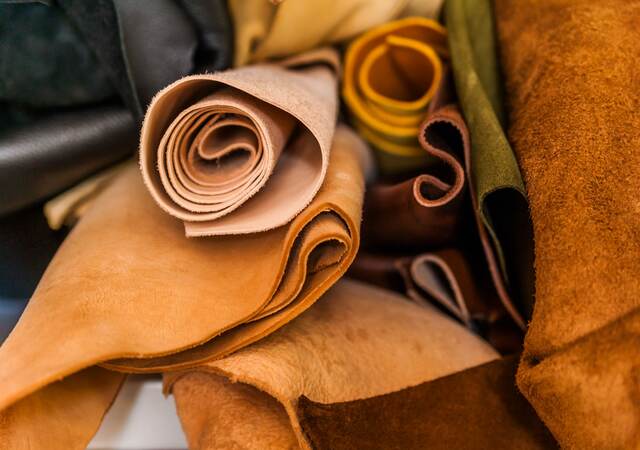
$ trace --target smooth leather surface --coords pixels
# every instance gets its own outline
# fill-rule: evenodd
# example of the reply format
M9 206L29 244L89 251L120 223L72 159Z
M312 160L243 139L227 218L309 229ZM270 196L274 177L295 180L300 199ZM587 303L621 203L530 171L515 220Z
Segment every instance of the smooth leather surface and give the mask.
M502 90L496 47L495 27L491 0L446 0L445 12L451 61L459 105L469 129L472 147L471 156L471 185L478 201L475 207L484 225L507 291L525 318L530 319L533 306L533 236L525 189L515 156L505 135Z
M55 194L71 186L87 176L123 158L135 150L138 133L134 120L130 113L122 107L114 106L103 106L93 108L73 109L67 112L57 112L25 125L10 129L0 135L0 214L7 214Z
M267 59L288 56L306 51L325 45L337 43L350 39L373 27L403 15L413 15L432 18L437 16L443 0L342 0L338 2L328 0L284 1L250 0L230 0L229 5L235 31L235 46L234 65L238 66Z
M640 211L638 201L640 189L640 125L638 71L632 62L640 59L640 4L623 1L554 0L547 2L523 1L517 7L509 1L495 2L502 65L504 69L510 122L509 134L528 188L535 239L536 301L518 374L518 385L563 447L573 449L608 449L637 448L640 442Z
M321 190L310 205L287 226L256 234L190 240L185 237L180 223L160 210L150 198L135 167L129 167L97 200L67 238L47 270L19 323L0 349L0 410L5 408L54 381L97 363L127 371L157 371L190 366L226 355L273 332L306 310L345 272L357 252L364 185L362 170L368 157L366 145L351 130L341 126L336 132L327 176Z
M393 174L410 171L425 165L427 158L417 141L420 124L427 114L429 106L445 78L445 64L448 59L447 36L444 27L433 20L419 17L410 17L381 25L365 33L350 44L345 56L345 73L342 89L343 98L350 112L356 128L378 152L378 162L382 173Z
M443 376L495 359L497 355L493 349L432 307L421 308L399 295L360 282L341 280L304 314L267 338L230 356L190 370L165 375L165 383L175 396L179 414L191 448L201 450L221 448L309 448L308 443L301 432L297 409L298 397L303 396L319 402L336 402L353 400L390 392Z
M159 206L170 214L183 220L187 236L244 234L273 229L289 222L313 199L325 177L337 113L337 55L331 50L325 49L295 57L281 63L250 66L224 72L186 77L163 90L154 99L146 115L142 132L140 162L146 185Z
M557 445L549 432L514 385L514 377L517 366L517 355L490 362L408 388L384 395L351 401L330 403L306 398L300 399L297 411L304 435L308 438L315 450L366 449L506 449L556 449Z
M97 367L93 367L53 383L37 393L22 400L0 412L0 449L5 450L81 450L85 449L98 429L104 415L113 402L125 378L124 374L109 371Z

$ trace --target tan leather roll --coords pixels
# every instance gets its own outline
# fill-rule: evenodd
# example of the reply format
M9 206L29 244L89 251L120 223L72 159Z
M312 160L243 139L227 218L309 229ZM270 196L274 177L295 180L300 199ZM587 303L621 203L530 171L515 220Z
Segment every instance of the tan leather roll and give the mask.
M135 167L129 167L100 196L71 233L48 268L19 323L0 349L0 410L54 381L92 365L111 361L110 367L133 371L156 371L192 365L228 354L276 330L313 304L345 271L357 252L364 182L362 170L368 157L366 144L347 128L340 126L336 132L327 176L320 191L309 206L288 225L260 233L191 240L184 236L181 224L158 208L150 198Z
M158 93L148 109L142 130L140 162L145 182L157 204L168 213L183 220L188 236L243 234L272 229L290 222L317 194L326 174L337 114L337 73L339 65L336 53L328 49L322 49L275 64L264 64L211 74L195 75L179 80Z
M476 337L432 307L419 307L400 295L355 281L342 280L303 315L267 338L230 356L190 370L165 375L166 387L173 392L190 448L200 450L220 448L309 448L308 444L301 431L296 408L300 396L324 403L348 401L386 393L411 386L471 367L497 358L497 354L488 344Z

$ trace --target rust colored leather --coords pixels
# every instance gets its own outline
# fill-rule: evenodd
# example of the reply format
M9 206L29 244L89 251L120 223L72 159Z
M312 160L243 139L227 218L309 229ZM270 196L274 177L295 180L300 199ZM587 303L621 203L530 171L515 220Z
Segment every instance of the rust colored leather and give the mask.
M507 357L412 387L384 395L352 401L331 403L315 401L304 397L299 400L297 412L303 432L315 450L368 449L505 449L540 450L557 448L554 439L528 403L517 390L514 380L518 357Z
M640 446L640 151L640 95L637 62L640 58L640 3L621 0L597 2L585 0L562 0L513 2L498 0L495 7L510 119L509 135L523 173L529 195L535 240L536 300L517 380L520 388L563 447L574 449L628 449Z
M308 444L301 432L296 409L298 398L303 395L321 403L353 400L391 392L496 359L497 355L492 348L431 306L419 307L397 294L355 281L341 280L304 314L268 337L227 357L193 369L165 375L165 384L174 394L178 410L190 447L194 450L225 448L308 448Z
M321 49L277 63L256 65L212 74L193 75L177 81L157 94L148 109L142 129L140 163L145 182L157 204L168 213L183 220L187 236L245 234L268 230L287 224L310 203L320 188L326 174L337 114L337 75L339 64L337 53L329 49Z
M186 239L181 224L158 208L150 197L135 166L129 167L102 193L71 233L49 266L19 323L0 349L0 411L53 382L87 367L101 363L123 371L157 371L190 366L228 354L271 333L306 310L345 272L357 252L364 185L362 170L368 156L366 144L347 128L341 126L336 131L327 176L320 191L309 206L287 226L256 234L199 239Z
M419 142L425 151L439 161L424 174L396 185L378 185L366 190L363 229L363 246L378 250L399 250L414 253L418 250L455 245L477 245L477 233L494 287L504 308L520 328L524 329L524 319L511 300L501 273L495 251L490 241L487 229L478 211L475 190L467 188L472 182L470 137L465 123L456 106L448 105L432 113L420 127ZM471 206L465 199L466 195L470 197Z
M85 449L93 436L97 431L104 415L112 404L124 381L125 375L96 367L92 367L53 383L43 389L0 412L0 449L5 450L81 450Z

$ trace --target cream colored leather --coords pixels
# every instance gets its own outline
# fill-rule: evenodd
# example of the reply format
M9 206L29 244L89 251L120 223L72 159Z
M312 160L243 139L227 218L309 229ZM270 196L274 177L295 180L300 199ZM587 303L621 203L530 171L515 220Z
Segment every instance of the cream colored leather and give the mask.
M168 213L183 220L188 236L243 234L269 230L289 223L316 195L326 175L337 112L337 73L339 65L337 55L332 49L322 49L275 64L263 64L212 74L194 75L177 81L156 95L146 114L141 137L140 163L145 182L157 204Z

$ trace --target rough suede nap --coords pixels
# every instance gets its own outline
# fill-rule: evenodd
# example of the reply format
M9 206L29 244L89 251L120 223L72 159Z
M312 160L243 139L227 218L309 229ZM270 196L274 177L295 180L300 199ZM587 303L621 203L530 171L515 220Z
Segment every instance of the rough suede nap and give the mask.
M637 448L640 442L640 190L640 74L637 65L640 55L640 3L621 0L594 2L589 0L507 1L495 2L501 58L505 75L510 124L509 135L523 172L531 205L535 239L536 301L518 377L518 385L563 447L575 449L610 449Z

